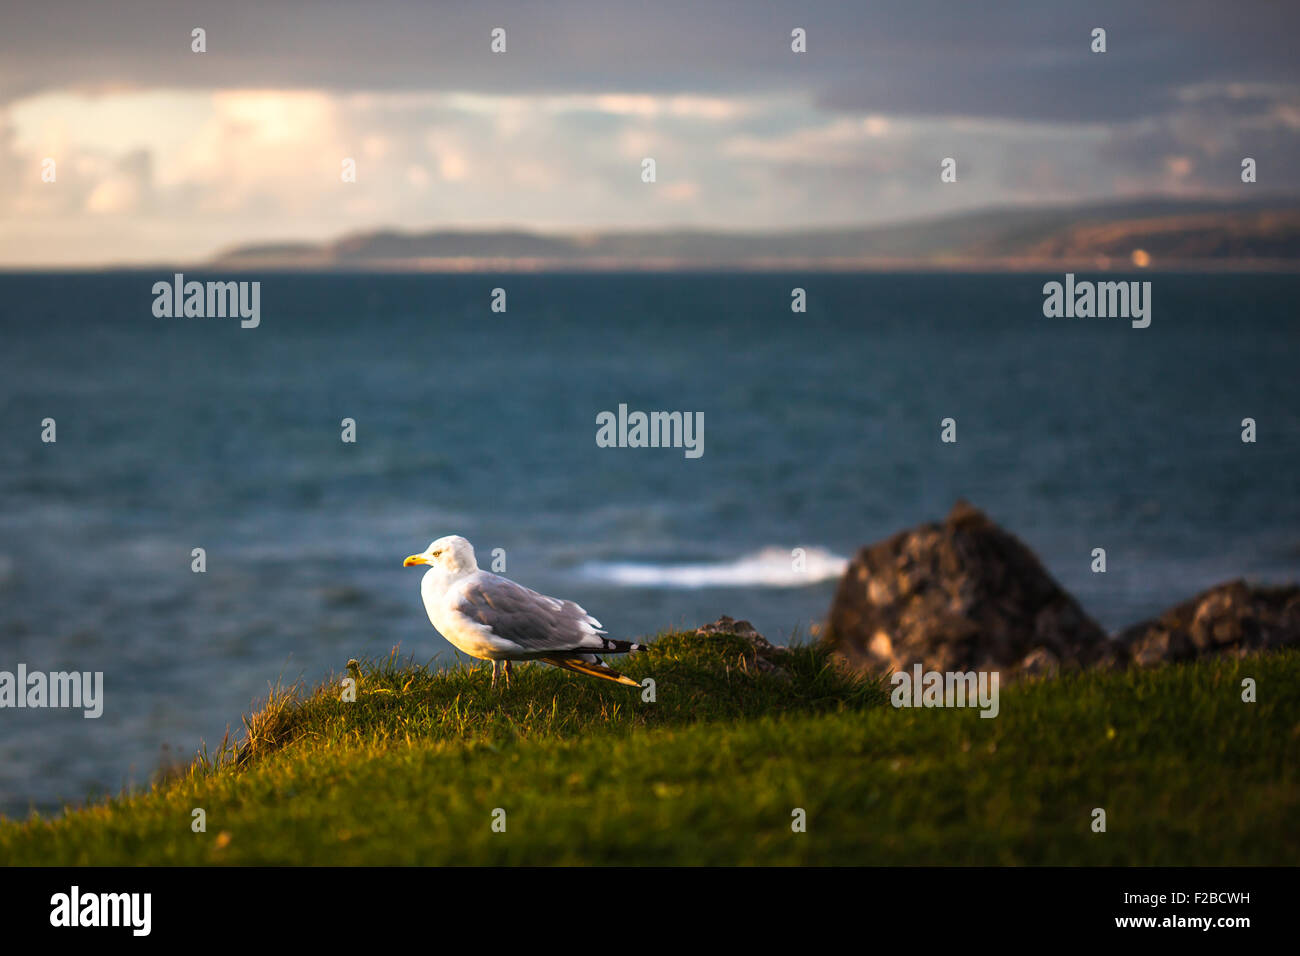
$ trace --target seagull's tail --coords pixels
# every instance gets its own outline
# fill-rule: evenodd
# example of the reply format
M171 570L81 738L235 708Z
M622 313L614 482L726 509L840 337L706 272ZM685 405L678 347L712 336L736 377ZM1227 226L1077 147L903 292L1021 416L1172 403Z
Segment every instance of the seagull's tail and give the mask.
M605 652L610 653L635 653L649 649L648 645L622 640L611 639L602 637Z
M578 656L554 657L540 658L543 662L590 676L601 678L629 686L640 687L639 683L612 669L592 653ZM628 644L628 642L607 641L606 643ZM631 646L640 648L638 644Z

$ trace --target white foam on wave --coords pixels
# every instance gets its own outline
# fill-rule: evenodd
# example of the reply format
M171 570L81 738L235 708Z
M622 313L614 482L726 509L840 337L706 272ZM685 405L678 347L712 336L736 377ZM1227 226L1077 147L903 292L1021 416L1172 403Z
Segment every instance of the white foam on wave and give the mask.
M633 587L702 588L709 587L801 587L842 576L848 560L820 547L804 548L802 567L797 569L791 549L768 547L728 562L677 564L630 562L589 562L580 568L584 576L619 585Z

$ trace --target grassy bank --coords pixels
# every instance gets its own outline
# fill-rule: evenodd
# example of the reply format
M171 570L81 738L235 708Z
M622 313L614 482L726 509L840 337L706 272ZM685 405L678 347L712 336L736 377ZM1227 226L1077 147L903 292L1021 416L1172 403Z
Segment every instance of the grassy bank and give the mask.
M481 668L434 672L388 660L364 666L357 702L341 702L337 680L310 692L280 694L248 721L247 739L142 794L67 813L55 820L0 821L0 860L12 864L221 863L464 863L1207 864L1295 863L1300 843L1300 652L1199 663L1143 672L1086 675L1003 688L999 717L983 720L975 710L895 710L881 686L844 676L815 648L795 652L785 677L757 672L742 642L667 634L647 653L625 661L629 676L655 678L657 701L644 703L638 691L538 666L518 668L510 691L491 691ZM1239 684L1246 675L1258 680L1258 703L1242 703ZM791 832L793 809L807 811L807 833ZM193 809L206 810L207 832L191 832ZM1091 831L1095 807L1107 812L1107 833ZM492 829L496 809L505 811L505 833Z

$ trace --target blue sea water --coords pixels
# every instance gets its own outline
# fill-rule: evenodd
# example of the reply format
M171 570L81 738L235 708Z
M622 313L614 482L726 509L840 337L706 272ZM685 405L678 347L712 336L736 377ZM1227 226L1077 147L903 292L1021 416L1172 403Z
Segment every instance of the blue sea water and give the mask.
M1139 331L1120 319L1045 319L1041 286L1054 275L187 275L261 281L261 326L242 330L237 319L154 318L152 285L169 274L0 274L0 669L103 671L106 706L97 721L73 711L0 710L0 812L14 815L146 782L167 749L181 759L217 739L278 679L316 681L354 657L385 655L395 645L420 660L451 656L420 607L417 571L400 563L440 534L464 533L486 563L503 548L509 577L586 605L619 638L735 615L779 642L807 632L828 610L840 562L857 548L921 521L940 519L962 495L1026 541L1104 627L1114 630L1229 577L1288 581L1300 566L1298 277L1152 274L1152 326ZM704 412L704 451L597 448L596 414L623 404L634 409ZM808 314L790 313L791 287L808 289ZM940 419L955 418L958 442L940 443ZM489 311L492 288L508 290L508 312ZM792 574L789 553L802 546L810 572ZM1095 547L1107 549L1107 574L1089 571ZM1257 443L1240 441L1244 417L1257 419ZM41 442L42 419L57 420L57 443ZM357 442L341 442L341 419L356 419ZM206 549L207 573L191 572L193 548Z

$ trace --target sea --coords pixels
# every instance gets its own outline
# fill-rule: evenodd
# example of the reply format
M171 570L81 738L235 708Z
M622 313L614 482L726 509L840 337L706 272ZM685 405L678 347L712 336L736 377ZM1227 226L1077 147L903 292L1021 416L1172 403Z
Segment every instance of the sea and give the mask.
M185 274L185 280L259 281L260 323L245 329L237 317L157 317L153 287L172 271L0 274L0 670L102 672L102 716L75 709L0 709L0 813L21 818L146 785L158 771L217 743L276 683L319 682L354 658L406 657L447 667L458 659L430 625L419 599L419 571L401 563L445 533L470 538L481 562L534 589L580 602L620 639L741 617L777 643L814 639L846 561L858 549L970 501L1033 548L1051 572L1111 633L1228 578L1287 582L1300 578L1300 325L1300 276L1150 273L1103 278L1152 282L1149 328L1118 318L1046 318L1043 287L1063 274ZM620 410L688 414L703 424L697 458L681 447L601 447L597 418ZM806 312L791 311L795 288L805 290Z

